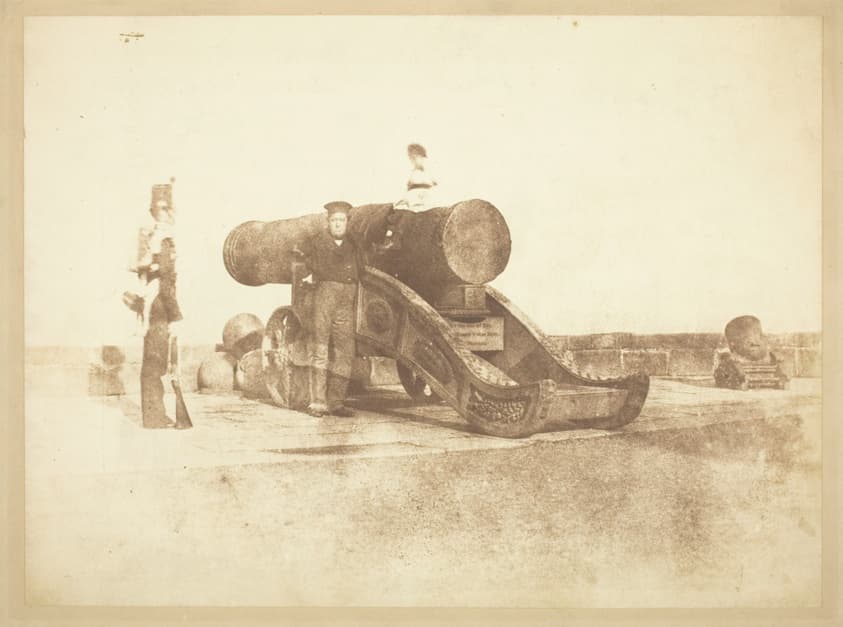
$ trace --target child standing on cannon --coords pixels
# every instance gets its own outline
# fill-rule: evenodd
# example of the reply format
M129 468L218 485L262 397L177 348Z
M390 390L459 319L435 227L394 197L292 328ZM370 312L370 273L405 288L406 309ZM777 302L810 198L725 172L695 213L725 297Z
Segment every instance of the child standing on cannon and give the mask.
M438 184L425 168L427 157L426 149L421 144L413 143L408 146L407 152L412 168L406 185L407 189L404 197L394 204L393 212L387 216L387 228L383 241L378 248L383 251L397 251L400 247L400 218L395 210L422 211L428 208L431 198L431 190Z

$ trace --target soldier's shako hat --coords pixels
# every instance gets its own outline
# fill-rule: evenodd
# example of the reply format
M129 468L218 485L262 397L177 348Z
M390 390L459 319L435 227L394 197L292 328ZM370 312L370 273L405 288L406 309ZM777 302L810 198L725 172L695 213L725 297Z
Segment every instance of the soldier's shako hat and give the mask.
M425 149L422 145L415 143L408 145L408 155L412 157L413 156L419 156L427 158L427 154Z
M167 208L173 209L172 198L172 185L176 179L171 178L169 183L165 184L156 184L152 186L151 193L150 212L154 212L159 201L164 200L167 204Z
M346 215L350 214L352 209L352 205L347 202L343 201L334 201L328 203L324 205L324 208L327 212L329 216L335 213L345 213Z

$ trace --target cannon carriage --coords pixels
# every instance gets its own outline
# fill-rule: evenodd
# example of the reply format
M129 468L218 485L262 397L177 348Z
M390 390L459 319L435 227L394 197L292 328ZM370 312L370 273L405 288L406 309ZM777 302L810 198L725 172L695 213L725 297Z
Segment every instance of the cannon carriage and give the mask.
M605 378L580 371L573 361L560 354L534 323L489 283L506 268L511 250L510 232L502 215L491 203L477 199L419 212L397 210L390 204L366 205L354 208L349 229L366 256L357 294L355 329L358 355L394 358L403 387L418 402L445 401L477 431L500 437L524 437L538 432L582 428L615 429L637 418L648 392L649 378L644 374ZM258 355L251 356L253 369L260 370L266 392L278 405L299 409L307 404L307 337L312 308L311 286L303 282L305 270L296 253L297 245L324 227L324 216L317 214L270 222L246 222L229 233L222 250L228 274L244 285L292 284L291 305L278 308L267 322L263 345Z

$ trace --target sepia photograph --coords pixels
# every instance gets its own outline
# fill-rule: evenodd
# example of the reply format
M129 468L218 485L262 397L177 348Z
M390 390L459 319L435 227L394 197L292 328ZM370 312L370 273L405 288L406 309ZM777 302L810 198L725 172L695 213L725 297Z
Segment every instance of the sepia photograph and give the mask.
M817 609L823 603L823 303L823 20L821 16L546 15L28 15L23 18L23 291L24 590L27 606L276 608Z

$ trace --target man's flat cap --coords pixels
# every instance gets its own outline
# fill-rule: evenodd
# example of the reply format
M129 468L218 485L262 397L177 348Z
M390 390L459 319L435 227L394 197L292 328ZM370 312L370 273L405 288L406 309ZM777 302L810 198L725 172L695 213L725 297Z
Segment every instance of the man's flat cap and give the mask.
M340 212L348 214L352 211L352 205L347 202L343 201L334 201L328 203L324 205L325 210L327 211L329 215Z

